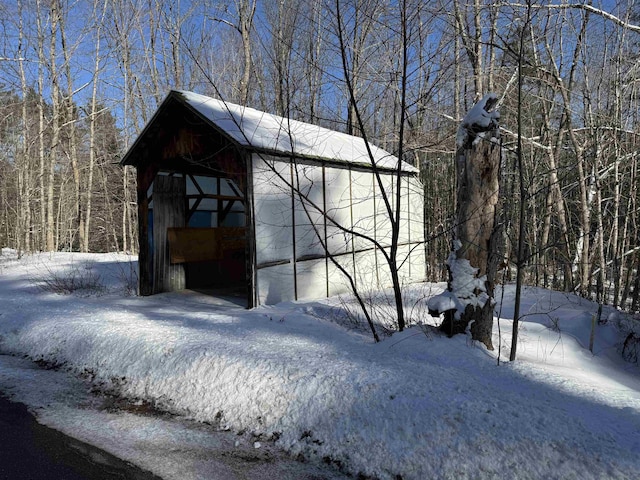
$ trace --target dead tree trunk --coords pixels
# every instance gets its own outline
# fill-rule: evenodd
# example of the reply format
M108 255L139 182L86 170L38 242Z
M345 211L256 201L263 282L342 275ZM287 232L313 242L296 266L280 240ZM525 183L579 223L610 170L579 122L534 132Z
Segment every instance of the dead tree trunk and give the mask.
M501 154L500 135L497 122L500 114L491 111L497 101L497 97L490 93L471 109L459 129L456 158L457 194L456 217L454 235L454 247L447 262L449 271L448 291L445 296L449 297L446 309L435 309L445 313L441 329L449 335L466 332L470 324L472 338L485 344L488 349L492 350L493 301L494 285L500 250L501 235L496 227L499 196L499 174Z

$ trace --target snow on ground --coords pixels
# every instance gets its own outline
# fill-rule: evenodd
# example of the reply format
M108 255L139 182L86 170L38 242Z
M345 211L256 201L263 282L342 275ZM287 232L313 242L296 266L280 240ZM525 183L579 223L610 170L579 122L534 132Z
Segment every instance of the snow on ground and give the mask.
M167 294L143 298L124 295L136 265L123 256L64 254L29 256L19 260L6 249L0 259L0 351L61 366L101 389L196 421L243 433L243 443L275 444L291 453L316 461L326 458L349 473L384 478L422 479L427 478L637 478L640 474L640 378L638 368L622 362L616 349L621 337L613 324L597 326L594 356L588 351L589 331L596 305L576 297L532 288L525 290L518 362L498 364L496 355L460 336L450 339L416 326L376 344L365 333L335 321L342 300L282 304L249 310L197 296ZM161 452L167 435L161 425L149 430L143 448L125 450L124 458L167 478L182 478L161 463L162 452L152 462L146 457L154 448ZM506 287L493 344L508 355L514 289ZM103 431L83 431L83 439L123 457L114 438L128 426L123 420ZM91 288L67 296L38 286L56 276L83 277ZM83 419L65 413L62 400L59 409L42 420L67 425L67 431L82 430ZM440 291L436 285L421 285L407 293L416 300ZM198 434L173 437L188 450L198 448ZM195 467L190 478L202 478Z
M111 397L93 394L86 380L74 377L62 371L41 368L29 360L0 354L0 392L15 400L28 405L40 422L74 437L99 447L121 458L129 461L166 479L196 479L219 480L245 479L268 480L277 479L317 480L342 479L346 477L328 468L296 461L264 441L258 449L254 447L255 440L249 435L240 435L176 417L151 413L139 402L129 405Z

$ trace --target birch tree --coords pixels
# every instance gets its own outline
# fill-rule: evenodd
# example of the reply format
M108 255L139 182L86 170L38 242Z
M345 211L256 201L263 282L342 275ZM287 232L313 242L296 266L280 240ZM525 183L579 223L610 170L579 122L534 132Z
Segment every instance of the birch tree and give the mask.
M57 157L60 146L60 120L61 116L60 93L57 60L57 41L60 16L59 0L52 0L49 10L50 16L49 59L49 71L51 82L51 97L52 113L50 151L46 181L46 251L56 251L58 246L54 207L55 205L55 175L57 163Z

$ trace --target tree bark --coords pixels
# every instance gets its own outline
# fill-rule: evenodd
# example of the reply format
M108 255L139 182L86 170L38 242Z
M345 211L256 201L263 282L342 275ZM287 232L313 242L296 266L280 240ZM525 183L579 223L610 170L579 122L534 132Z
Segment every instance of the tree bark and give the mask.
M24 40L24 36L22 2L18 1L19 19L19 42L18 46L20 85L21 85L22 103L21 113L24 132L20 145L20 153L18 165L18 187L19 197L18 202L20 206L17 219L18 229L16 239L19 253L21 253L20 240L24 239L23 251L28 252L32 251L31 233L31 208L30 165L28 152L29 132L29 121L27 111L27 103L28 91L24 65L24 48L23 44Z
M46 251L55 251L57 247L56 225L54 213L54 191L56 164L57 166L56 158L59 147L60 128L59 123L60 110L58 75L56 63L56 41L60 14L59 9L58 0L54 0L51 4L50 9L51 16L50 33L50 57L49 61L51 74L52 127L51 141L50 146L51 147L47 178L46 203L47 218L46 229Z
M483 128L476 124L466 126L467 138L458 148L456 156L457 191L456 220L454 235L456 246L449 259L449 291L456 296L459 303L457 313L448 312L440 328L449 335L465 332L470 323L472 338L483 343L489 350L493 350L492 338L494 285L500 251L499 247L501 236L496 226L499 198L499 178L501 154L500 132L495 122L491 128L480 136L476 136L477 129ZM472 280L461 273L460 265L464 263L476 270ZM493 102L487 101L486 112L490 111ZM469 287L468 282L473 282L476 287Z
M64 68L67 84L67 90L64 104L66 108L65 116L68 139L68 157L70 161L72 169L74 184L74 203L72 212L73 218L73 230L77 229L79 250L86 252L85 247L88 241L85 229L85 221L82 200L82 183L78 154L78 142L76 128L76 118L75 107L73 99L74 92L73 79L71 69L71 57L73 53L70 49L67 40L66 24L64 15L61 11L59 14L59 25L61 44L64 62Z
M94 75L90 108L89 139L89 161L86 191L85 218L83 243L81 249L85 252L89 252L89 246L92 206L94 176L94 172L96 161L96 122L98 113L97 110L97 94L98 78L100 70L101 55L100 52L102 27L107 6L106 0L102 6L102 11L101 16L97 22L95 50Z
M251 32L253 24L253 20L256 9L256 1L242 0L236 0L236 7L238 14L238 29L242 39L243 57L243 63L242 78L240 84L240 102L243 106L248 104L250 87L252 60L252 55Z
M40 0L36 0L36 21L38 42L38 64L37 68L38 74L37 84L38 108L38 157L39 167L38 180L39 202L39 223L38 248L46 251L48 238L46 233L47 229L46 189L45 180L46 159L45 150L45 111L44 88L44 69L46 64L45 55L45 43L44 45L45 33L41 18L41 7Z

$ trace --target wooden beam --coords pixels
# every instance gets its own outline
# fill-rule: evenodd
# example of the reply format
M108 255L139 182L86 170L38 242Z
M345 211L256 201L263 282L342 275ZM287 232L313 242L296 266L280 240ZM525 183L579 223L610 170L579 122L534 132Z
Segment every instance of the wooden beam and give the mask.
M194 228L190 227L184 228L169 228L167 232L171 264L220 260L229 256L231 252L245 250L246 236L245 227Z
M222 200L237 201L244 202L244 197L242 196L220 195L218 194L191 194L186 196L187 199L197 199L195 198L208 199Z
M245 153L244 160L245 164L246 180L244 189L245 201L244 199L245 211L246 239L245 251L247 291L247 308L253 308L258 306L257 277L257 270L256 266L257 260L256 252L255 225L255 218L254 214L255 210L254 200L253 169L253 161L251 153Z

